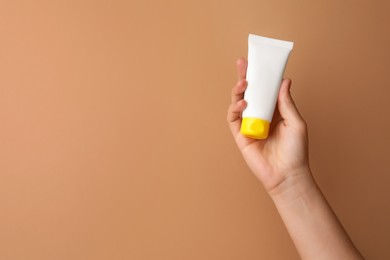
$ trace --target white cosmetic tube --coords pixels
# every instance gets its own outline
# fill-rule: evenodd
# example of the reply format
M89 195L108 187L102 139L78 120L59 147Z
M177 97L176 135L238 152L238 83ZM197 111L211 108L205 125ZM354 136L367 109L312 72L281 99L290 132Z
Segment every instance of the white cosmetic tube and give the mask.
M273 115L282 79L289 55L293 47L293 42L278 40L250 34L248 40L248 64L246 78L248 85L244 95L247 105L242 114L241 134L254 139L266 139L268 136L269 128Z

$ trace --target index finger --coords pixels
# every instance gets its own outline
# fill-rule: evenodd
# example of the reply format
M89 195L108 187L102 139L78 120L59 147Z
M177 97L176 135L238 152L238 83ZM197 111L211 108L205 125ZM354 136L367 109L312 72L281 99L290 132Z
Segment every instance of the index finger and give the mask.
M236 63L237 68L238 76L240 80L242 79L246 79L247 64L247 60L244 58L239 58Z

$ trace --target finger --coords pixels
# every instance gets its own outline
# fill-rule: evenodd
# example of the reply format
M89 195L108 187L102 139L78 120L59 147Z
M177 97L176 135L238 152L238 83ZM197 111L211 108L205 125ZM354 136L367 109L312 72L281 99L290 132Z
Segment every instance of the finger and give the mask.
M245 90L246 90L247 84L246 80L244 79L240 80L239 80L236 85L232 90L231 97L231 103L234 104L243 99Z
M278 105L276 105L274 113L271 124L270 123L270 128L269 132L272 133L274 129L283 119L281 115L279 110Z
M240 101L234 104L231 104L228 110L227 120L229 123L233 123L241 119L241 115L242 111L246 108L246 104L245 100L240 100Z
M236 63L238 75L239 79L244 79L246 78L247 64L247 60L244 58L239 58Z
M242 121L241 117L242 111L246 108L247 102L246 104L245 100L240 100L238 103L230 105L228 112L227 119L230 128L232 133L235 135L236 134L240 131L240 129Z
M291 123L294 125L299 125L303 123L304 123L303 119L299 113L297 108L291 96L290 92L291 84L291 80L289 79L284 79L282 82L278 98L278 107L281 115L285 123Z

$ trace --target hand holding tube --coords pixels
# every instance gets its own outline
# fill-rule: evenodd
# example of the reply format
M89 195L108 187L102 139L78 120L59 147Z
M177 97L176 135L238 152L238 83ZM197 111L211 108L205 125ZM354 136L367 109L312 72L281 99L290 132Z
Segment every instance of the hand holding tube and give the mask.
M239 58L237 65L239 80L232 92L232 98L227 117L231 131L240 150L249 167L262 183L270 195L302 259L314 259L318 260L327 259L364 259L352 242L320 190L311 173L308 158L308 140L306 123L299 113L290 94L291 81L287 79L282 81L277 100L277 106L270 127L268 139L252 139L241 134L240 129L242 120L241 115L247 104L243 98L246 87L246 77L247 61Z
M232 90L231 104L228 111L227 120L236 142L248 165L253 172L262 182L268 192L279 193L279 188L286 189L290 188L286 184L292 184L297 180L308 178L310 179L310 175L308 157L308 150L307 129L306 124L297 109L290 94L291 80L287 79L283 79L280 89L277 101L277 105L270 128L269 138L261 140L254 139L243 136L240 132L241 120L242 122L241 114L247 105L243 98L247 83L245 79L246 77L247 62L244 58L237 61L237 68L239 76L239 80L236 85Z

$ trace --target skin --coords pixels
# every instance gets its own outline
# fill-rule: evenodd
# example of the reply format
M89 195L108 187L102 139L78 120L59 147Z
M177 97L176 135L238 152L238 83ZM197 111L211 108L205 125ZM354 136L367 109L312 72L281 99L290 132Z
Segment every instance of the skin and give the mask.
M364 259L352 242L320 190L312 175L309 164L308 151L308 132L306 123L300 114L290 94L291 84L291 79L283 79L280 89L274 115L270 127L269 137L264 140L258 140L245 137L240 133L241 121L241 114L247 105L243 98L247 85L246 79L247 62L244 58L237 59L238 83L232 88L231 99L231 104L228 109L227 120L235 141L250 169L262 183L273 201L302 259L314 259L318 260L325 259Z

